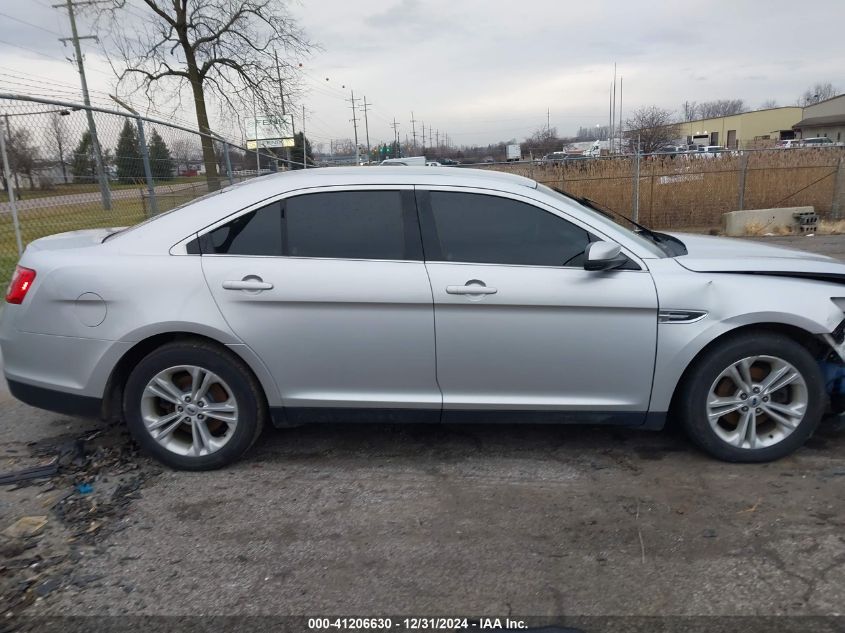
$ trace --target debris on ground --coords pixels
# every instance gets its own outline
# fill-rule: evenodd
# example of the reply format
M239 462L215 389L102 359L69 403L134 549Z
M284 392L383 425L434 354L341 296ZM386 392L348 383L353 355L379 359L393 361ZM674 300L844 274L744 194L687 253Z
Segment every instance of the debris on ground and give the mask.
M58 462L54 460L45 464L4 473L0 473L0 485L10 485L25 481L54 476L58 471Z
M3 531L3 535L11 539L24 538L36 535L46 526L48 521L46 516L26 516L19 519Z
M41 465L0 474L0 484L14 484L16 488L31 487L37 490L35 496L48 514L20 517L0 533L0 617L18 614L31 603L67 586L84 586L98 579L73 575L74 564L106 536L125 527L123 519L133 501L141 497L140 490L146 481L161 472L148 459L138 456L138 450L123 424L113 424L78 435L55 437L27 444L31 457L42 461Z

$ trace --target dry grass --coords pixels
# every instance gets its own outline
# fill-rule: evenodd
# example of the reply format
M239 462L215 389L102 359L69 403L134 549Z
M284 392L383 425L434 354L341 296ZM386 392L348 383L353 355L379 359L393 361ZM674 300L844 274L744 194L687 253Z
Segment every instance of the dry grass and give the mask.
M797 227L777 226L770 226L766 224L758 222L749 222L745 228L745 235L752 236L783 236L803 234L809 234L798 232ZM816 229L812 233L818 235L836 235L845 234L845 220L821 220Z
M715 227L721 225L721 214L738 209L743 156L728 155L714 158L680 156L645 157L640 164L639 193L639 217L641 222L658 228ZM845 157L845 148L827 149L799 149L753 152L748 154L743 207L747 209L793 206L813 206L822 217L830 211L834 194L835 180L839 161ZM631 214L633 209L634 162L630 157L581 161L556 165L497 165L493 168L530 177L573 194L586 196L620 213Z

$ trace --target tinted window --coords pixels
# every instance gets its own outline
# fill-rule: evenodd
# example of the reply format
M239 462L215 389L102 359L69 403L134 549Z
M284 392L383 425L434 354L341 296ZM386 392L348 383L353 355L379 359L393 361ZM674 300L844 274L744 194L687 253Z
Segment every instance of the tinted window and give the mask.
M281 206L278 202L243 215L228 223L210 232L203 242L203 251L220 254L277 256L282 255L282 217Z
M306 194L275 203L243 215L203 236L202 252L219 254L369 259L420 259L421 246L415 211L410 207L404 212L401 191L357 191Z
M582 266L584 249L591 239L587 231L535 206L509 199L479 194L430 192L431 209L440 250L439 258L446 261L553 266Z
M406 259L406 239L400 191L360 191L309 194L288 199L285 205L286 231L285 254L300 257L355 258L366 259Z

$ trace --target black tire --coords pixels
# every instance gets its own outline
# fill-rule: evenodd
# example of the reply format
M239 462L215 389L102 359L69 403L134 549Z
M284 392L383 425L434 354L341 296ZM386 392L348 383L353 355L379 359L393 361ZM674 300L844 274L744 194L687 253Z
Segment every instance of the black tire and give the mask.
M166 344L150 353L139 362L130 374L124 389L123 410L128 427L134 438L142 448L161 462L175 469L196 471L217 469L236 461L251 447L260 435L267 417L266 402L259 384L252 373L242 361L222 347L200 340L186 340ZM142 418L141 401L145 388L155 375L164 370L179 365L195 365L215 373L229 386L238 408L238 419L231 437L224 445L211 454L199 456L186 456L170 451L155 440L147 429Z
M825 410L827 401L823 375L816 361L806 348L786 336L768 332L750 332L726 338L723 343L718 343L704 353L690 369L677 399L677 411L688 435L695 444L714 457L729 462L763 462L775 460L794 452L809 439L817 427ZM723 439L711 428L707 415L707 403L711 388L723 370L744 358L762 355L775 356L791 364L802 375L807 387L807 407L803 418L792 432L776 444L756 449L742 448L732 445Z

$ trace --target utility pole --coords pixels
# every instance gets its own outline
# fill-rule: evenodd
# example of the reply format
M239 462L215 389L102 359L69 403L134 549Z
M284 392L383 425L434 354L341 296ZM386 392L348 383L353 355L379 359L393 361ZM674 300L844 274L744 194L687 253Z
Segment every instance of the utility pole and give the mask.
M617 120L616 117L616 63L614 63L613 84L612 94L613 108L613 135L614 139L613 144L615 149L616 142L615 138L616 134L616 130L615 125Z
M355 104L356 100L354 96L354 90L350 90L351 96L350 100L353 116L350 121L353 122L354 132L355 147L356 161L356 166L360 165L360 154L358 144L357 123L358 119L356 115L356 106Z
M72 34L72 38L58 38L64 45L68 41L72 41L75 51L75 56L80 77L82 94L84 103L87 107L86 112L89 130L91 136L92 146L101 193L102 204L105 211L110 211L112 207L111 200L111 194L107 177L104 169L101 150L92 111L85 72L81 49L79 42L83 39L98 39L94 35L79 36L75 19L74 7L102 3L104 0L89 0L73 2L72 0L66 0L65 2L51 5L55 8L66 8L68 12Z
M301 132L302 136L303 154L303 169L307 169L307 144L305 132L305 106L303 103L302 108L302 125Z
M398 153L402 153L399 150L399 143L398 128L400 124L396 122L395 116L390 127L393 127L394 133L394 142Z
M416 136L415 126L416 120L415 120L413 111L411 111L411 119L410 121L412 125L412 129L413 145L414 151L416 152L417 145Z
M550 108L547 108L547 134L550 134Z
M439 149L440 146L440 138L439 129L438 129L435 136L436 138L436 144Z
M371 150L369 138L368 127L368 107L374 105L367 102L365 95L363 98L363 109L365 126L365 130L367 151L367 160L370 161L370 154Z
M619 123L618 127L619 131L620 147L620 152L622 149L623 122L622 119L622 96L623 78L624 77L620 76L619 85Z
M283 119L286 115L285 96L284 97L283 83L280 70L280 64L277 52L274 48L274 54L277 77L279 86L280 102L282 115ZM291 149L288 147L284 147L284 152L286 163L286 168L290 169Z

